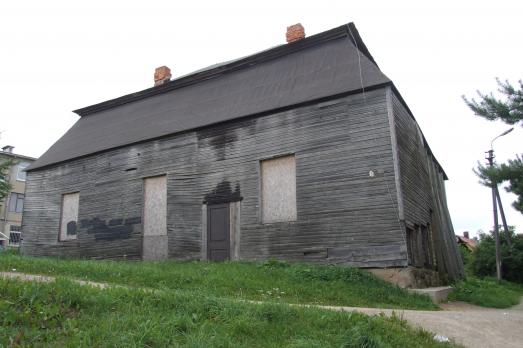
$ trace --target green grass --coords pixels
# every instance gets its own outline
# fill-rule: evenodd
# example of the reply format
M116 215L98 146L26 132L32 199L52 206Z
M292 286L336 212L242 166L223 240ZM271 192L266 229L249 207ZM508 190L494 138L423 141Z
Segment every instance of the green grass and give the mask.
M270 261L262 263L234 262L218 263L165 261L167 262L142 262L71 260L26 257L9 253L1 253L0 258L0 270L7 271L14 269L19 272L60 276L64 276L136 287L144 287L156 289L168 289L210 296L229 298L296 303L387 308L426 309L438 309L428 297L409 293L405 290L381 280L369 273L355 268L327 266L317 266L302 264L289 264L276 261Z
M351 312L333 312L312 308L299 308L277 303L251 304L207 296L184 294L169 290L149 292L138 289L120 288L100 289L79 285L63 278L51 283L39 283L0 279L0 346L99 347L345 347L447 347L453 344L435 342L429 333L409 327L405 322L395 317L389 318L378 316L371 317Z
M466 280L458 282L453 286L454 290L449 296L449 300L456 300L468 302L479 306L499 308L507 308L518 304L523 294L523 285L518 284L505 281L498 283L495 279L491 278L480 279L472 277L468 277Z

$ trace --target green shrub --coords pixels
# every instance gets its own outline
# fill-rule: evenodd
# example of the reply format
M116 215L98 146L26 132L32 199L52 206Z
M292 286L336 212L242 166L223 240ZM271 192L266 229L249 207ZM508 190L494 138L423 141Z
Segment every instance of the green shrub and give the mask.
M499 283L493 278L480 279L473 277L468 277L466 280L460 281L453 285L454 290L449 296L449 300L454 300L463 301L485 307L502 308L507 308L518 304L523 293L523 286L505 281L499 282Z
M503 279L519 283L523 283L523 235L519 234L515 234L513 226L509 231L512 241L512 248L509 247L506 241L506 237L504 230L500 230L500 236L502 259L502 269ZM471 269L474 275L481 277L490 276L495 276L496 272L495 243L492 231L490 234L480 234L480 239L477 249L473 252L472 257Z
M5 255L20 255L19 249L17 248L5 248L1 250L0 251Z
M458 248L462 257L463 262L465 271L467 275L472 274L472 270L471 269L473 260L473 256L472 251L468 249L465 245L461 244L460 244Z

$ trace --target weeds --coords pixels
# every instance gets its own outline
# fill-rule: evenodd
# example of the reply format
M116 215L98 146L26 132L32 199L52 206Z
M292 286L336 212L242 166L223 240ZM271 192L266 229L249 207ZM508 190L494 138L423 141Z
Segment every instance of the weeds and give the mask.
M0 270L9 271L14 268L19 272L70 277L80 279L156 289L167 289L204 295L248 300L273 301L283 301L289 303L316 304L386 308L437 309L428 297L409 293L405 290L381 280L366 271L348 267L326 266L316 266L308 264L292 264L273 260L260 263L246 262L232 262L220 263L167 261L163 262L145 262L66 260L47 258L35 258L9 254L0 254Z
M330 312L312 308L299 308L277 303L251 304L192 294L181 294L171 291L146 291L124 288L111 288L103 290L86 286L81 286L66 280L59 280L53 283L34 283L9 280L0 280L0 342L0 346L123 347L161 347L165 346L190 347L418 347L442 347L451 345L435 342L429 333L411 328L399 318L371 317L353 312Z
M518 304L523 293L523 286L519 284L503 281L499 284L494 278L489 278L481 279L472 277L468 277L467 279L456 283L454 286L454 290L449 296L449 300L459 300L486 307L505 308Z

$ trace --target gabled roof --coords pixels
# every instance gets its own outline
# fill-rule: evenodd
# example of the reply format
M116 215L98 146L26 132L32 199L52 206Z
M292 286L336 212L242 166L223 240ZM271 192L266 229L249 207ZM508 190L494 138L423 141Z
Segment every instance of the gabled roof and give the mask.
M27 169L34 170L88 155L120 147L243 117L250 116L340 94L386 84L391 82L380 70L361 39L354 25L350 23L292 43L282 45L242 58L207 68L155 87L76 110L81 117L55 144ZM360 80L360 67L363 80Z
M470 239L464 236L462 236L456 235L456 242L457 240L458 244L462 244L466 246L470 251L473 251L477 246L477 241L473 239Z

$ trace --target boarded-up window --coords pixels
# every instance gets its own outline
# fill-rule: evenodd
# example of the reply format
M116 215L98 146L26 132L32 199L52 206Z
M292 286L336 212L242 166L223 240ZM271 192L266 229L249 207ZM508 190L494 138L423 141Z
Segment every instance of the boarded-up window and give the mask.
M262 203L262 222L266 223L290 221L294 221L297 219L296 198L296 173L295 156L292 155L261 161L261 181Z
M61 212L60 235L60 240L62 241L69 240L77 238L77 223L78 219L79 199L79 192L74 193L64 194L62 197L62 208Z
M142 258L145 260L160 260L168 258L167 216L167 176L158 176L156 177L145 178L144 184L143 235Z
M166 180L166 176L157 176L159 177L145 178L145 189L144 196L145 194L144 211L144 236L162 236L167 235L166 219L167 211L167 199Z

